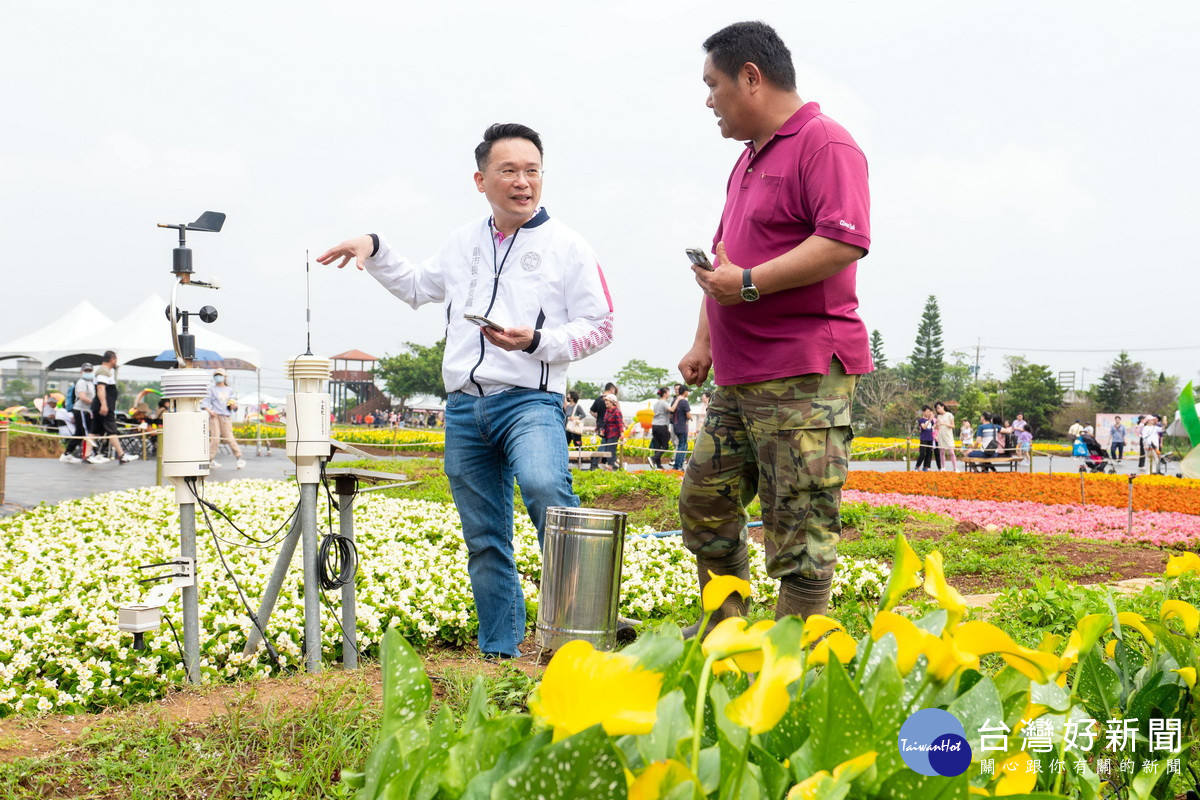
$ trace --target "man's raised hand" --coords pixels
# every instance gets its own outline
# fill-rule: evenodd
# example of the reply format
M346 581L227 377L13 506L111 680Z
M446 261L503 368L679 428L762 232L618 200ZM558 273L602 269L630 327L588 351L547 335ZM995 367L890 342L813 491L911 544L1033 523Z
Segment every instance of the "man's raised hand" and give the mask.
M374 245L372 238L366 235L347 240L327 251L316 259L321 264L328 265L340 258L342 260L336 266L340 269L345 267L349 262L351 258L355 259L358 270L364 269L365 259L371 255Z

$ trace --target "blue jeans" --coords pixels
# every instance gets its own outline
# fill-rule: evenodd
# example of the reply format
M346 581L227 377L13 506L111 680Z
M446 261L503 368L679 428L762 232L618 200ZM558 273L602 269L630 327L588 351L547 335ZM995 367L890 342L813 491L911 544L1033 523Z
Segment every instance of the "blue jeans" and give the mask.
M547 507L556 506L577 507L580 499L574 494L563 433L565 421L562 395L527 389L516 388L490 396L477 397L457 391L448 396L445 413L446 428L445 469L460 517L469 557L468 569L479 622L478 642L481 652L519 656L518 645L525 637L526 620L524 599L513 554L514 477L542 544Z
M688 451L688 438L687 429L682 430L684 431L674 430L672 434L675 440L675 449L673 465L673 469L682 471Z

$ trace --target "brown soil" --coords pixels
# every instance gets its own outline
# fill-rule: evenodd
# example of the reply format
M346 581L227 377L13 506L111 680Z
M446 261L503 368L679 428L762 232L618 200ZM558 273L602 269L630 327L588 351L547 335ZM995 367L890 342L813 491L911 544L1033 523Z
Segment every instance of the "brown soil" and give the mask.
M25 435L18 434L10 431L8 440L10 456L17 457L46 458L56 458L63 453L63 443L56 437Z
M347 683L362 683L368 690L367 702L378 706L382 701L381 673L378 664L371 663L353 674L335 669L321 674L268 679L205 687L181 687L158 702L140 704L133 708L94 714L54 715L39 717L11 717L0 721L0 762L58 754L70 749L91 729L136 719L139 725L151 727L161 722L179 722L187 726L201 726L219 717L237 713L249 716L292 711L312 706L322 699L339 693ZM435 698L445 697L444 681L447 673L498 675L508 663L535 680L545 667L538 663L536 646L531 637L520 646L526 656L502 663L483 661L474 650L434 650L424 657L425 668L430 677Z

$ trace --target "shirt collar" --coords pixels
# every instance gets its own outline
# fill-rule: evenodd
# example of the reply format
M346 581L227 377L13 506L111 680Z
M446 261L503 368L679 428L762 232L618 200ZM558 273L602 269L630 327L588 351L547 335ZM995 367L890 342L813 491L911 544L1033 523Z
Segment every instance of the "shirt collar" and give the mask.
M803 105L786 121L780 127L764 145L762 149L765 150L776 138L794 135L798 132L810 121L822 112L817 102L808 102ZM748 141L745 146L753 153L753 141Z
M533 217L521 226L522 229L530 229L535 228L543 224L550 219L547 211L544 207L540 207ZM497 228L494 223L494 217L489 217L489 227L492 234L499 242L503 242L506 237L504 233Z

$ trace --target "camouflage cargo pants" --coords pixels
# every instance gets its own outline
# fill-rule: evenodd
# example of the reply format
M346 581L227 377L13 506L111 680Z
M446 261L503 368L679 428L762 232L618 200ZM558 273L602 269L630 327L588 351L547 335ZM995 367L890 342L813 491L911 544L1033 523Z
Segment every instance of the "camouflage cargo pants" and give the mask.
M747 505L758 494L762 510L767 571L773 579L795 574L815 581L831 578L837 561L836 549L841 530L840 511L841 490L847 475L851 441L850 412L858 376L846 375L839 361L833 360L829 375L813 374L759 383L718 387L710 403L703 431L699 434L683 481L679 503L685 545L696 555L722 560L746 548Z

